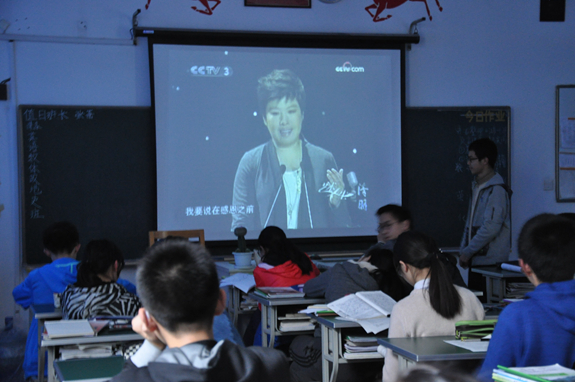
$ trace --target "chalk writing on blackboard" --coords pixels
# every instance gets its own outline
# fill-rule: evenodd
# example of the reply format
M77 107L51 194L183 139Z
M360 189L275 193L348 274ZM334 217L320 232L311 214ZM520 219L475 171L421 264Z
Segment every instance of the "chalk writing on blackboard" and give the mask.
M477 123L502 122L506 122L507 120L506 112L502 110L493 111L489 110L483 111L468 111L465 116L471 124L474 120Z
M70 119L67 110L59 109L35 109L24 109L23 116L25 124L27 152L27 156L25 159L28 170L29 194L29 211L31 219L42 219L46 217L43 214L42 196L43 192L42 185L40 181L41 156L40 152L38 134L43 128L42 121L62 120L61 121ZM84 119L94 119L94 113L93 109L80 109L75 111L72 118L77 120Z
M35 219L45 218L41 213L42 207L39 200L42 193L41 185L38 178L40 172L39 168L38 147L37 131L35 130L42 128L38 125L30 125L27 131L28 153L27 163L29 170L29 180L30 186L29 190L30 194L30 218Z

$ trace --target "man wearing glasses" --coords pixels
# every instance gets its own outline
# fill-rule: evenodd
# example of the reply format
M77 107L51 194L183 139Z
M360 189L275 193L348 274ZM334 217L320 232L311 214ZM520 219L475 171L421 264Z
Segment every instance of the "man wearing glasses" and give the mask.
M468 151L468 166L475 179L472 184L472 194L469 206L466 224L461 243L459 265L465 269L475 266L491 265L508 260L510 249L510 199L511 192L500 175L496 172L494 167L497 159L497 148L494 142L487 138L483 138L470 143ZM472 289L484 290L482 275L469 272L468 286Z
M397 238L400 234L411 229L411 222L412 218L409 210L401 206L393 204L388 204L378 209L376 213L378 220L377 234L378 243L376 245L386 249L393 250L394 245Z

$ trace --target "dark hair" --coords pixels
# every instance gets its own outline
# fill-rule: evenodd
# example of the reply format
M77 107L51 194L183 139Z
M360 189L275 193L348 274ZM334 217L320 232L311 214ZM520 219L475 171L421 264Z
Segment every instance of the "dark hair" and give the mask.
M159 242L147 249L137 271L137 287L143 305L156 320L160 324L168 330L174 332L185 330L210 329L212 325L215 311L219 296L219 282L215 265L208 252L203 246L193 244L186 240L171 239Z
M402 222L408 220L410 223L410 228L412 228L413 224L412 216L410 212L407 208L398 205L392 204L387 204L387 205L380 207L377 211L375 215L379 217L380 216L385 213L391 214L394 218L398 220L398 222Z
M472 142L469 146L468 151L474 151L475 155L477 156L478 160L482 160L484 158L488 157L488 163L493 169L497 160L498 152L496 144L488 138L482 138Z
M382 291L397 301L398 301L405 297L409 294L409 289L404 281L400 277L396 271L394 263L394 255L392 251L388 249L373 247L364 255L370 257L368 262L377 267L377 271L370 274L377 282L381 291Z
M432 238L422 233L414 231L408 231L400 234L394 247L394 261L399 273L400 271L399 260L418 269L430 268L430 276L429 287L429 295L432 308L443 317L448 319L452 318L460 312L462 303L459 294L453 284L452 279L446 267L440 259L440 251L435 242Z
M258 240L258 244L266 250L265 256L262 261L273 266L280 265L290 260L299 267L303 274L311 274L313 271L313 267L311 261L307 255L292 244L287 238L284 232L281 228L274 226L268 226L261 231Z
M561 213L557 215L568 219L575 222L575 213L569 212L564 212L566 213Z
M395 382L479 382L472 374L465 373L461 370L457 370L457 365L445 365L440 369L430 365L422 364L418 364L417 366L407 369L400 373Z
M45 249L56 255L68 254L72 253L74 249L79 243L79 234L77 228L72 223L65 221L54 223L44 230L43 235L43 245Z
M278 70L276 69L269 74L259 79L257 91L260 112L262 116L265 116L267 106L270 101L286 99L291 100L295 99L298 102L302 115L305 110L306 96L303 84L297 75L289 69Z
M542 282L554 282L572 280L575 274L575 223L566 217L550 214L540 214L527 221L521 231L518 240L518 253L520 258L529 265L537 277Z
M124 265L124 258L118 246L112 242L104 239L105 240L94 240L89 242L86 246L82 260L78 266L77 279L76 286L81 287L92 287L104 283L97 275L106 273L115 262L118 261L118 275Z

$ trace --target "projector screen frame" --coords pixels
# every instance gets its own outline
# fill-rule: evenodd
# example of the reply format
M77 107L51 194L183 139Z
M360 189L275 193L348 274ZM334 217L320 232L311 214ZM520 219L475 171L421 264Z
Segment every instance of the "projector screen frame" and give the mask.
M148 42L151 98L152 108L152 122L156 125L153 55L153 44L259 47L302 48L358 49L375 50L386 49L399 51L400 57L400 83L401 93L400 97L401 125L403 131L403 122L406 105L405 87L405 60L407 45L419 43L419 35L415 34L328 34L306 33L258 32L231 31L187 30L162 28L134 27L133 32L135 37L146 37ZM375 243L376 228L376 218L374 215L374 234L365 236L351 236L300 238L290 239L293 243L309 254L326 253L356 252L365 250L371 245ZM207 239L205 244L213 256L228 256L235 248L237 244L236 240L211 240ZM402 169L402 201L406 205L406 195L405 186L406 175ZM253 248L256 244L256 240L248 240L248 246ZM402 163L404 155L402 138L401 149Z

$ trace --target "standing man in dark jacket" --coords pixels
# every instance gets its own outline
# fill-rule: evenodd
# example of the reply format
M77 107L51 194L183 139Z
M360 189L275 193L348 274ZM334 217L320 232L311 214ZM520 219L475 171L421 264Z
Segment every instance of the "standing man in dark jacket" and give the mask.
M148 249L137 272L137 286L144 307L132 321L133 329L146 339L143 345L127 363L123 371L112 380L118 382L134 382L220 381L289 382L288 362L284 354L274 349L262 348L244 348L225 340L217 342L213 339L212 323L215 315L221 314L225 308L226 294L220 289L215 265L205 248L183 241L164 241Z
M461 244L459 263L464 269L480 265L491 265L508 260L510 249L510 207L509 190L502 178L495 170L495 165L497 158L497 147L494 142L487 138L482 138L471 143L469 147L468 165L475 178L472 185L472 196L470 201L466 224ZM471 289L484 290L484 283L480 274L470 272L468 284Z

